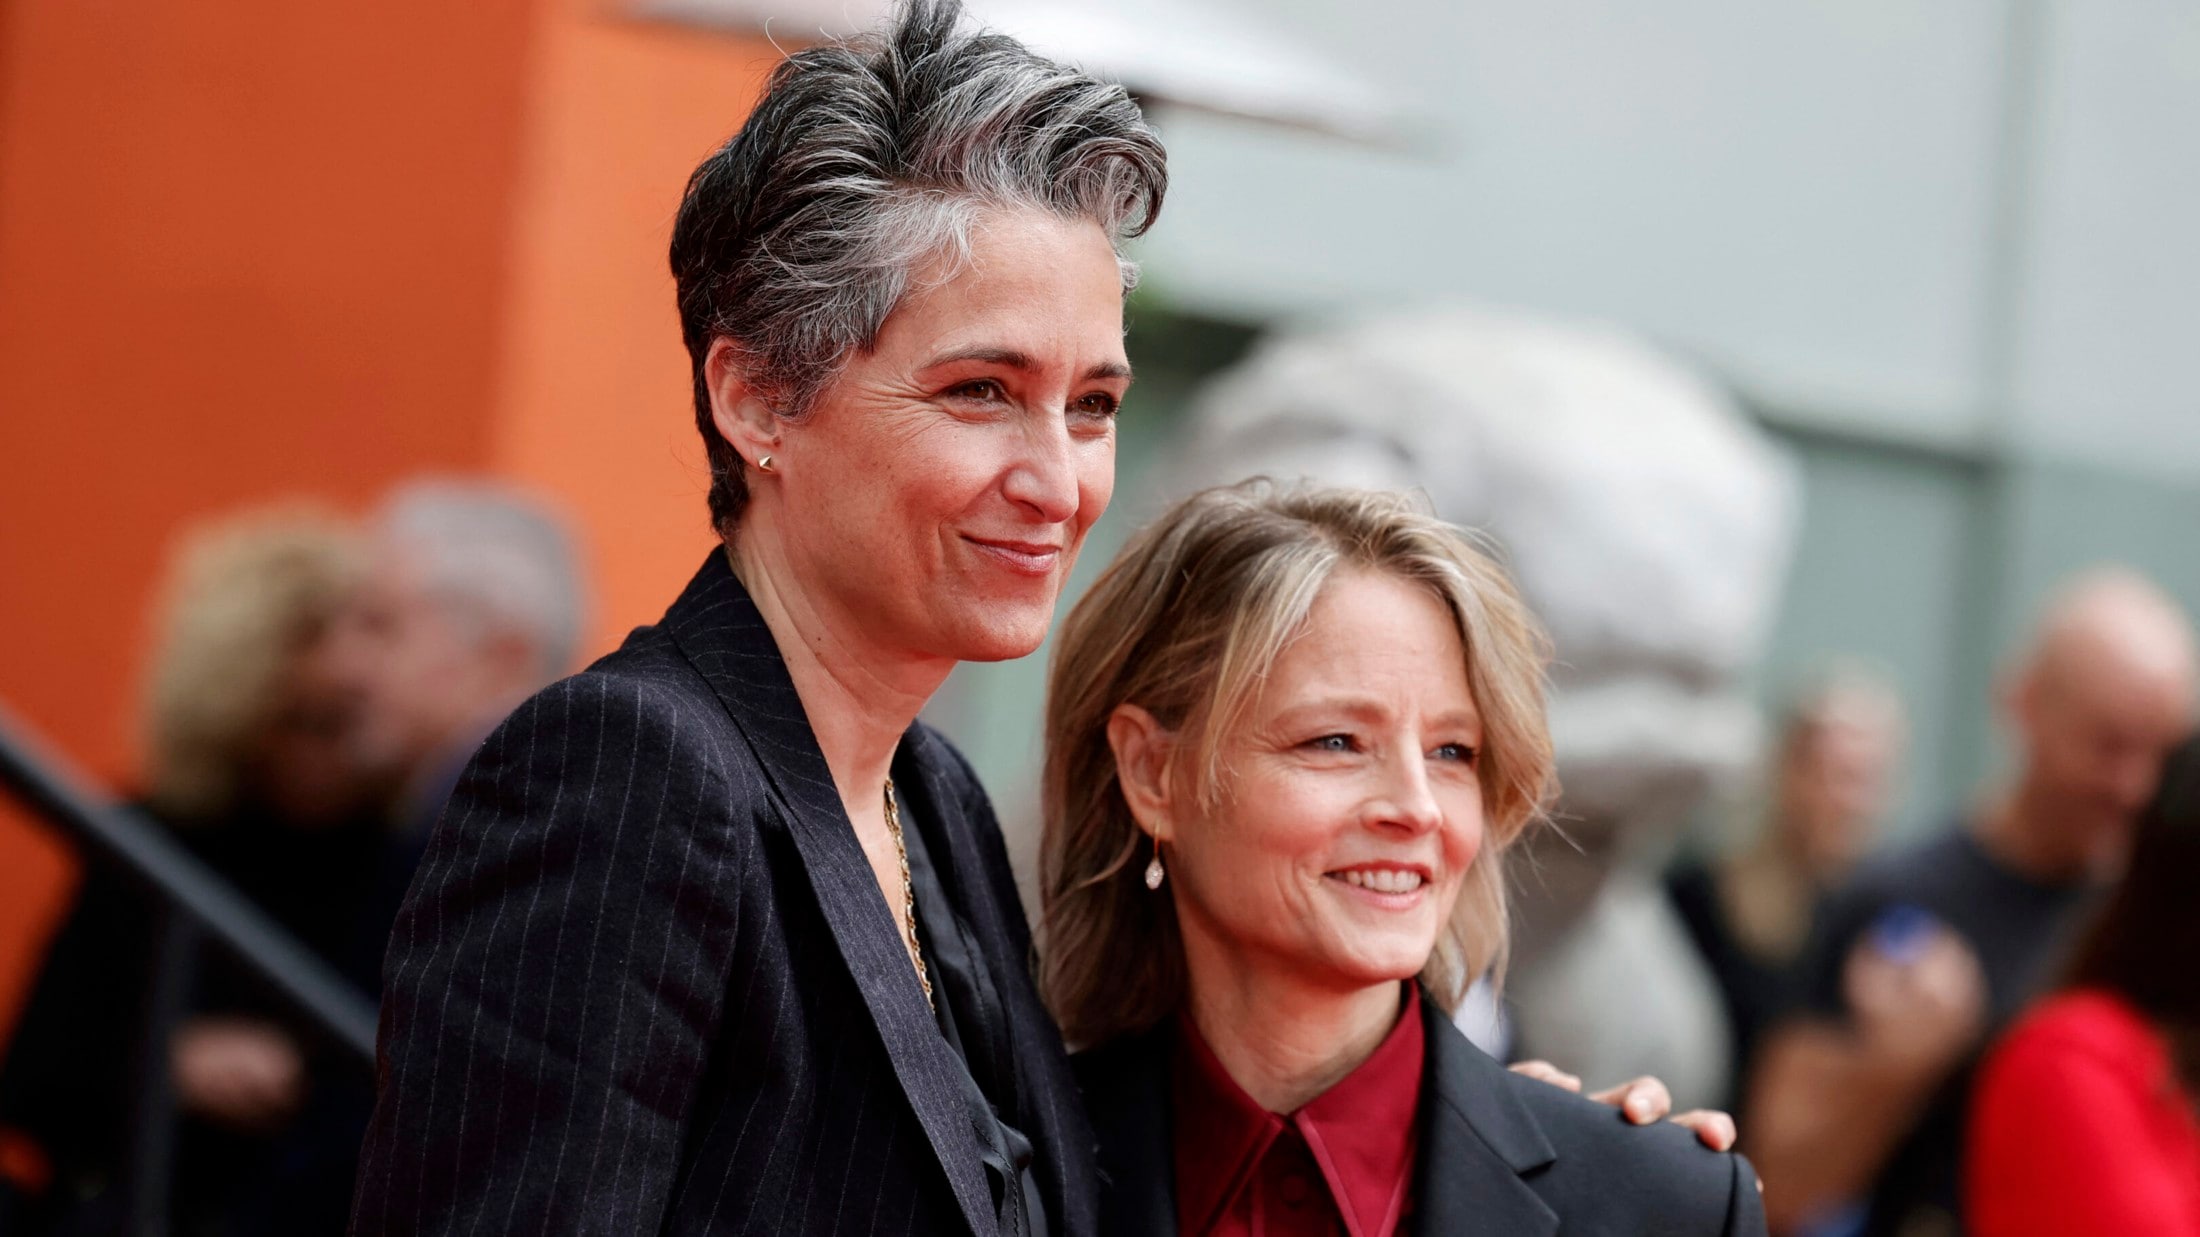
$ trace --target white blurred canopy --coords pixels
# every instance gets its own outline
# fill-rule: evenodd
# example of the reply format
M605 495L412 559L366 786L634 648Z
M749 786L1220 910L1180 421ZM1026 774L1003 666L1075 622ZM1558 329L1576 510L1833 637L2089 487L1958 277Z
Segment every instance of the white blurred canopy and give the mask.
M1360 141L1399 141L1401 113L1387 93L1311 51L1265 29L1252 17L1204 0L973 0L967 6L975 21L1013 36L1037 52L1120 83L1141 97L1171 105L1258 120ZM893 5L887 0L637 0L632 11L641 17L724 30L762 32L785 46L850 36L882 25Z

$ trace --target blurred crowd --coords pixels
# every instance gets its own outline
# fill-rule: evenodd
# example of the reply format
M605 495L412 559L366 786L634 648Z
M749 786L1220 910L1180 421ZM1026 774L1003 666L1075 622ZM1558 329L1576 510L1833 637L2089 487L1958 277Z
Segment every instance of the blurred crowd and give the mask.
M389 929L443 802L469 753L515 703L572 667L583 628L586 590L561 518L532 498L486 482L438 479L405 484L363 519L298 504L242 513L194 532L177 551L159 610L143 711L145 774L134 803L364 995L376 994ZM186 1017L165 1049L178 1112L172 1233L331 1233L343 1231L359 1141L371 1104L371 1080L350 1060L331 1059L237 960L209 946L190 959ZM96 866L86 874L0 1065L0 1125L38 1154L13 1183L13 1216L24 1232L89 1234L126 1231L124 1180L146 1093L138 1041L154 976L159 902L124 877Z
M2199 670L2189 616L2145 578L2113 568L2075 578L2051 601L1999 681L1995 708L2012 752L2009 772L1913 841L1867 855L1902 748L1901 709L1878 684L1835 681L1801 696L1775 747L1764 824L1742 850L1675 872L1668 887L1722 990L1734 1045L1745 1142L1765 1181L1768 1218L1780 1233L2177 1233L2200 1193L2200 1128L2194 1125L2195 918L2186 901L2200 829L2192 792L2200 755L2191 742Z

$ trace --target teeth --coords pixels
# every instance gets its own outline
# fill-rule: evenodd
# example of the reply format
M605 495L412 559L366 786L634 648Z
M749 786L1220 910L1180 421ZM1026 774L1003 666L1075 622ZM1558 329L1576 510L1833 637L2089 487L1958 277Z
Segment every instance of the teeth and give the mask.
M1343 880L1356 886L1383 893L1408 893L1418 890L1424 882L1422 876L1416 872L1391 869L1363 870L1364 869L1347 870L1341 874Z

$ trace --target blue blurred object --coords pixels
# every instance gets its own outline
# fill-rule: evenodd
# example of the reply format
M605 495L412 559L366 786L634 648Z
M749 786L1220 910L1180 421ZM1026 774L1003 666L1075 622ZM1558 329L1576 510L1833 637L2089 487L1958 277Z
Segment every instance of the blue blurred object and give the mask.
M1939 924L1938 919L1928 911L1914 903L1896 903L1885 908L1873 921L1866 935L1867 944L1881 956L1901 965L1908 965L1918 960Z

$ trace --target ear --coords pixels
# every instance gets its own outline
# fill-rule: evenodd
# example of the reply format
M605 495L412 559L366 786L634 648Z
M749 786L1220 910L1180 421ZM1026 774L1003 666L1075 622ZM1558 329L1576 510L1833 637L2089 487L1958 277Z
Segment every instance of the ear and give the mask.
M705 359L704 376L711 400L713 424L719 434L753 467L760 458L778 449L781 424L771 406L749 382L736 345L730 338L715 338Z
M1175 802L1171 767L1175 737L1144 708L1128 703L1120 705L1109 716L1106 734L1115 758L1118 781L1127 804L1140 827L1159 842L1165 841L1174 816Z

